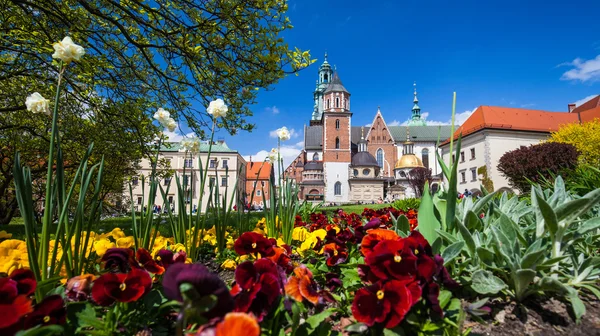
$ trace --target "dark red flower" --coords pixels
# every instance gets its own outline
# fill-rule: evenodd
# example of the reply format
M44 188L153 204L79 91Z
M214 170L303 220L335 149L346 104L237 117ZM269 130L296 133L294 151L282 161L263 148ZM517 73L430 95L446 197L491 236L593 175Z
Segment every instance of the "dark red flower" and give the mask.
M65 293L68 299L72 301L83 301L87 299L91 291L93 280L94 282L95 276L92 274L83 274L85 275L76 276L72 278L67 281Z
M197 294L199 299L214 294L217 298L217 304L210 310L202 315L210 320L214 318L221 317L233 309L233 300L225 283L215 274L209 271L207 267L201 264L193 264L175 263L169 267L163 277L162 283L165 296L172 300L184 301L180 288L181 284L186 283L192 285Z
M31 270L27 269L17 269L10 274L9 278L17 282L17 288L20 295L26 295L28 296L34 293L37 285L34 274Z
M105 269L109 270L112 272L117 272L126 273L133 267L139 268L138 264L135 259L133 250L128 248L109 248L106 252L102 257L101 261L105 263Z
M412 231L409 237L405 238L405 242L413 251L416 256L420 253L423 253L431 257L433 256L431 246L421 233L417 231Z
M356 267L358 267L358 274L360 278L364 283L368 284L372 284L380 280L379 279L373 272L372 272L370 267L368 265L364 264L360 264Z
M289 255L288 250L282 247L273 246L274 253L272 256L266 257L275 263L279 266L288 274L292 272L294 268L291 259ZM288 245L283 245L286 246Z
M249 261L243 262L236 268L235 275L236 282L231 291L235 301L235 306L234 311L243 312L252 312L260 322L268 312L277 298L281 295L282 285L283 281L275 263L266 258L262 258L253 263Z
M352 313L356 320L370 326L380 323L387 328L393 328L401 322L414 304L419 298L414 298L409 286L414 288L414 282L392 280L384 283L380 282L364 288L359 289L356 293L352 306Z
M452 289L457 287L460 285L455 281L453 280L444 265L444 261L442 257L438 254L439 255L434 256L434 261L437 267L436 278L441 281L444 286L450 289Z
M147 271L154 274L160 275L164 273L165 268L160 265L154 260L149 252L143 248L139 248L136 253L136 257L140 265Z
M344 262L347 260L348 254L345 250L345 248L339 246L335 243L328 243L323 248L323 253L326 257L326 264L329 266L334 266Z
M385 229L374 229L370 231L362 238L361 247L361 253L366 257L372 252L374 248L380 241L389 240L398 240L399 236L393 231Z
M60 295L52 295L47 297L40 303L36 305L34 311L25 317L25 329L33 328L38 325L43 325L64 324L66 320L66 308L63 300Z
M151 288L152 280L149 274L145 270L134 268L128 273L107 273L99 277L94 283L92 290L92 297L97 304L104 306L111 305L114 301L123 302L130 302L138 300L142 296Z
M325 284L330 291L333 291L338 288L342 286L342 282L339 278L340 275L336 273L330 272L325 274L326 282Z
M234 246L235 251L240 255L255 254L259 253L261 257L265 257L270 256L274 254L273 248L273 244L270 240L259 234L255 232L245 232L235 241Z
M17 281L10 278L0 278L0 328L1 334L7 334L12 329L11 327L17 323L22 317L32 311L32 302L27 295L25 295L19 292Z
M410 249L409 245L405 244L405 240L383 240L376 245L371 253L369 253L365 259L366 264L369 266L374 275L383 280L388 279L393 279L402 280L408 277L412 277L417 275L417 258Z

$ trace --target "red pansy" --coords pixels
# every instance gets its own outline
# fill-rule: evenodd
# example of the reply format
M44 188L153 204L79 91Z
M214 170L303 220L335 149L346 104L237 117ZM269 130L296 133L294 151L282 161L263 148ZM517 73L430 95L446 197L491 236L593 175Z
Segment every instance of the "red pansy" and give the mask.
M352 306L352 313L356 320L370 326L379 323L383 324L386 328L393 328L401 322L412 306L419 298L413 297L413 293L418 293L417 291L409 289L409 287L414 288L415 282L392 280L384 283L380 282L373 285L359 289L356 293Z
M60 295L52 295L47 297L40 303L36 305L34 311L25 317L25 329L33 328L38 325L64 324L66 320L66 308L63 300Z
M256 254L260 253L260 256L263 257L270 256L274 254L273 248L273 244L270 240L259 234L255 232L245 232L235 241L234 246L234 250L240 255L252 254Z
M280 296L282 287L280 276L277 265L267 258L262 258L253 263L249 261L244 262L237 266L235 273L235 278L236 282L230 291L235 301L235 307L234 311L241 312L252 312L260 322L265 315L266 315L276 299Z
M369 253L365 259L366 264L369 266L374 275L383 280L388 279L393 279L402 280L416 275L417 271L417 258L410 249L409 245L405 244L405 240L383 240L376 245L371 253Z
M154 260L149 252L143 248L139 248L136 253L136 257L141 266L149 272L155 274L159 275L164 274L165 268L160 265Z
M329 266L334 266L344 262L347 260L348 254L345 250L345 248L339 246L335 243L328 243L323 248L323 253L326 257L326 264Z
M148 272L142 269L133 268L129 273L107 273L99 277L94 283L92 290L92 296L95 302L106 307L116 301L121 302L130 302L138 300L142 296L151 288L152 280Z
M37 285L34 274L31 270L27 269L17 269L11 273L9 278L17 282L17 287L19 294L26 295L30 295L34 293Z
M374 248L380 241L387 240L398 240L399 236L393 231L385 229L373 229L368 232L368 234L363 237L361 244L361 253L366 257L372 252Z
M133 267L139 268L139 266L135 259L133 250L128 248L109 248L106 252L102 257L101 261L105 263L105 269L109 270L113 272L118 272L125 273L129 271Z

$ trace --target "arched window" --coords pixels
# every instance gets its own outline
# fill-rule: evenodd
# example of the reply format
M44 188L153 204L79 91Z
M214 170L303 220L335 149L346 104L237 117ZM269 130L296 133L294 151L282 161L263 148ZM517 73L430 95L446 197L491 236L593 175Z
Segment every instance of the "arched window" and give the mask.
M341 195L341 184L340 182L336 182L334 185L334 195Z
M349 109L348 99L346 99L348 98L344 99L344 108Z
M327 108L330 108L330 99L327 99Z
M383 150L381 148L377 150L376 154L376 158L378 165L382 168L383 168L384 156Z
M339 108L339 104L340 100L339 102L339 97L336 97L335 106L337 108Z
M338 119L336 119L335 124L336 129L339 129L340 127L340 120Z
M340 142L339 137L336 137L335 142L335 148L338 149L340 148Z
M422 162L425 168L429 168L429 151L426 147L425 149L423 149L421 153L422 157Z
M324 76L324 82L327 82L328 80L328 76L326 73Z
M319 160L319 156L318 153L315 152L313 155L313 161L317 161Z

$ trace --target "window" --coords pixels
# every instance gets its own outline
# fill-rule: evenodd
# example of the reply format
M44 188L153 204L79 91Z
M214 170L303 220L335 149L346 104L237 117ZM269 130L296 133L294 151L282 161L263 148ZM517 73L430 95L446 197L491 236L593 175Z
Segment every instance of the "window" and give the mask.
M328 82L328 76L326 73L324 76L324 82Z
M164 179L164 186L168 186L170 183L172 179L172 177L168 177Z
M173 196L169 196L168 199L169 204L173 204L173 201L174 197Z
M474 160L475 158L475 148L471 148L470 150L471 156L471 160Z
M313 161L317 161L319 160L319 156L318 153L314 153L313 156Z
M336 182L334 185L334 195L341 195L341 184L340 182Z
M256 196L261 196L261 190L256 190Z
M261 186L264 187L265 187L265 181L261 181Z
M467 172L463 171L461 173L460 171L461 177L461 183L466 183L466 173Z
M377 136L377 140L379 141L380 140L380 136Z
M477 179L477 172L476 168L471 168L471 172L472 176L471 181L476 181Z
M209 187L212 188L215 186L216 181L216 177L210 177L209 182Z
M222 177L221 186L223 187L227 187L228 183L228 178L226 177Z
M225 158L222 162L222 168L228 168L228 160L225 160Z
M184 168L192 168L193 166L193 159L185 159L184 164Z
M338 119L336 119L335 124L336 129L339 129L340 127L340 120Z
M429 169L429 151L426 147L425 149L423 149L421 153L422 157L422 162L425 168Z
M371 169L364 169L363 171L363 175L367 176L368 174L369 176L370 170Z
M353 172L354 177L357 177L359 173L357 169L354 169Z
M335 148L338 149L340 148L340 142L339 137L336 137L335 142Z
M137 204L140 205L142 204L142 197L137 197Z
M348 100L346 99L344 99L344 108L349 109Z
M327 99L327 108L330 108L330 99Z
M134 176L131 181L132 183L132 185L137 186L139 184L139 180L138 176Z
M376 154L376 158L378 165L382 168L383 168L384 158L384 154L382 149L381 148L377 150Z
M406 178L406 173L404 171L400 171L399 174L399 176L404 178L405 176Z
M382 140L386 141L384 140L386 140L386 136L384 134L382 137Z
M208 167L213 168L217 168L217 160L215 159L211 159L210 162L210 166Z
M464 151L461 151L460 156L460 162L465 162L465 158Z
M339 108L339 104L340 102L339 97L336 97L335 106L337 108Z
M451 163L455 162L455 156L456 155L452 154L452 162Z

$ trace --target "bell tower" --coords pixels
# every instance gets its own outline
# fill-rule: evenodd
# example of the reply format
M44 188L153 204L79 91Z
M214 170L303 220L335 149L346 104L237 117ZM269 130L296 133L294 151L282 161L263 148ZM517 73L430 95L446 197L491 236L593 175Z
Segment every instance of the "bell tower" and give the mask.
M318 74L318 78L316 82L316 86L315 90L313 94L314 100L314 106L312 115L311 120L311 124L315 124L320 123L323 113L324 109L323 102L323 95L329 84L332 81L333 73L331 66L328 62L328 57L326 52L325 54L324 61L319 68Z

